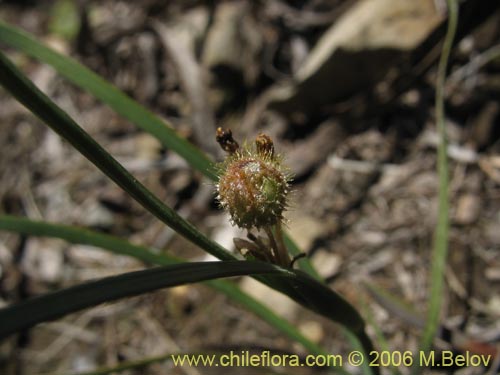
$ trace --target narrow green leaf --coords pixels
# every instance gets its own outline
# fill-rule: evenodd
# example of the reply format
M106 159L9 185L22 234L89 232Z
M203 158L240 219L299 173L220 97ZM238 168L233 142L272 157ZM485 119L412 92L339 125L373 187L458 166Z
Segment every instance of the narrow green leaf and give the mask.
M296 327L283 318L276 314L266 306L261 303L242 291L234 285L228 282L224 282L220 280L215 280L206 283L226 295L234 301L239 303L246 307L250 311L254 313L270 324L275 328L283 332L289 337L299 343L311 353L318 355L321 354L327 354L327 352L323 349L305 337L303 335Z
M448 8L448 26L438 67L435 104L437 128L440 136L440 142L438 146L438 164L439 186L438 196L439 200L438 215L435 233L431 275L430 296L426 324L420 344L420 352L427 352L431 349L439 324L442 297L444 289L444 278L448 246L449 216L448 176L447 143L444 109L444 90L447 66L458 24L458 0L447 0ZM421 373L422 369L418 367L413 367L413 374Z
M161 143L180 155L192 166L213 180L216 178L214 166L204 153L176 133L170 126L111 84L89 69L70 58L64 56L38 42L29 34L0 21L0 41L19 49L25 53L50 65L71 82L87 90L97 98L106 103L117 112L144 130L150 133L159 139Z
M194 168L200 171L213 180L217 179L216 169L203 152L175 133L167 124L145 108L99 76L78 62L55 51L38 42L32 35L0 21L0 40L47 64L51 65L55 70L67 79L83 89L89 92L112 108L118 113L131 121L145 131L153 135L163 144L179 154ZM297 261L300 267L317 279L322 280L308 258L303 258ZM286 235L286 244L292 255L298 255L301 251L290 237Z
M237 259L226 250L202 234L193 226L164 204L135 178L61 109L44 94L29 80L0 52L0 83L23 104L50 127L65 139L133 198L149 211L180 234L209 253L222 260L232 260ZM273 287L287 294L294 294L287 284L277 280Z
M382 328L375 319L373 312L371 308L368 303L363 296L361 302L363 314L368 325L372 327L372 329L375 333L377 348L379 352L384 351L390 352L391 349L385 335L384 334ZM393 364L389 364L389 369L393 375L400 375L398 369Z
M305 300L304 306L329 319L337 322L344 327L344 333L348 335L351 334L350 340L355 349L361 349L365 354L365 358L368 358L369 353L375 350L370 338L366 333L364 320L355 308L341 296L304 272L298 270L294 271L296 277L290 280L292 284ZM376 367L370 368L363 365L364 373L371 373L378 375L380 370Z
M180 358L184 357L199 358L203 355L206 359L209 355L216 360L213 356L219 356L219 360L221 355L227 354L227 350L226 352L207 350L203 351L199 351L178 353L171 353L153 357L146 358L139 360L135 360L127 362L123 362L113 367L105 367L90 371L70 373L61 373L57 375L104 375L121 373L127 370L137 370L142 369L154 363L163 362L171 362L175 357ZM262 375L278 375L284 373L278 368L261 366L258 372ZM352 375L340 367L334 367L331 371L325 372L326 369L322 369L321 373L332 373L344 375ZM148 373L145 368L141 373ZM218 364L215 360L213 365L218 366ZM48 374L39 374L42 375L50 375ZM49 374L53 375L57 374Z
M359 338L367 352L374 348L364 331L364 323L358 312L338 294L315 280L305 273L300 271L289 271L281 269L281 273L276 272L271 281L287 282L298 294L289 296L302 305L344 326ZM76 243L82 243L106 248L119 254L130 255L147 262L162 264L175 261L160 255L149 253L146 249L112 237L77 228L38 222L10 216L0 216L0 229L9 230L31 235L52 236ZM302 344L311 352L317 354L325 354L322 350L306 339L287 322L278 317L267 308L243 293L234 286L228 283L222 283L219 279L208 284L228 295L271 323L277 328Z
M220 278L237 276L267 274L280 274L286 276L289 272L271 264L260 262L238 261L217 262L183 263L127 273L77 285L72 287L32 298L0 310L0 339L41 322L52 320L73 312L103 303L152 291L158 289Z
M138 360L123 362L113 367L104 367L89 371L70 373L61 373L57 375L102 375L115 374L134 369L137 370L142 369L152 364L160 362L166 362L171 360L174 353L170 353L163 355L145 358ZM197 352L185 353L191 355L205 355L211 353L204 351L202 352Z
M84 244L102 248L117 254L130 256L147 263L159 265L165 265L176 264L183 261L168 255L156 254L145 247L136 245L124 240L108 235L81 228L36 221L8 215L0 215L0 230L6 230L28 235L54 237L76 244ZM227 295L232 300L240 304L289 337L301 344L310 352L316 354L326 354L323 350L305 337L292 325L255 299L242 291L235 285L229 282L221 280L206 281L207 285Z
M25 218L8 215L0 215L0 230L10 231L26 235L59 238L74 244L83 244L105 249L116 254L129 256L149 264L162 265L169 265L181 262L182 260L166 254L156 254L146 247L133 244L128 241L109 235L78 227L62 225L41 221L36 221Z

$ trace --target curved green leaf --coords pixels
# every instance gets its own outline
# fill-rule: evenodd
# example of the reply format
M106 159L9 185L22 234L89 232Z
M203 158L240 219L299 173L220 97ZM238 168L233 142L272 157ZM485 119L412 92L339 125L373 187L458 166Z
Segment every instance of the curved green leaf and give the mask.
M248 275L265 275L290 281L293 286L308 302L306 307L345 326L363 342L365 338L363 321L354 308L334 292L316 281L301 271L293 271L284 269L268 263L249 261L217 261L217 262L183 263L128 273L78 285L62 290L32 298L0 310L0 339L13 333L30 327L38 323L58 318L67 314L105 302L113 301L120 298L133 296L162 288L203 281L217 278ZM364 342L364 347L368 350L374 349L369 342Z
M130 256L147 263L159 265L177 264L183 260L167 255L155 254L145 247L136 245L124 240L108 235L95 232L87 229L31 220L24 218L7 215L0 215L0 230L6 230L27 235L52 237L62 239L72 243L89 245L105 249L116 254ZM223 280L206 281L207 285L223 293L276 328L292 339L303 345L309 352L317 354L325 354L323 350L305 337L292 325L255 299L242 291L235 285Z
M36 41L29 34L8 25L0 21L0 41L9 44L38 59L52 66L62 75L75 84L89 91L97 98L108 104L113 109L143 129L158 138L162 144L179 154L193 167L212 179L216 179L216 172L212 163L204 153L180 136L167 124L152 113L111 84L95 73L72 59L64 56Z
M176 264L127 273L81 284L68 288L29 299L19 303L0 310L0 339L41 322L52 320L73 312L100 304L100 303L113 301L121 298L133 296L163 288L219 278L248 275L271 274L278 274L286 276L289 272L267 263L244 261L229 261L223 262L217 261L215 262L187 263Z
M286 283L297 292L288 296L306 307L342 325L355 334L362 343L366 351L372 350L373 346L364 331L364 322L360 315L351 305L335 292L317 281L304 272L287 270L270 265L272 270L280 270L265 274L273 281ZM148 262L168 262L172 260L162 260L162 255L152 254L142 248L124 241L105 235L95 233L77 228L55 225L7 216L0 216L0 229L12 230L17 232L34 235L52 236L73 242L84 243L96 246L102 246L117 253L129 255ZM211 285L224 292L235 300L244 304L260 316L268 316L270 322L301 343L313 352L318 353L316 348L302 339L301 335L289 329L282 319L269 312L267 308L259 304L248 305L248 298L232 285L218 281L210 281ZM229 264L246 263L241 261L233 262ZM0 313L0 322L2 317ZM221 262L225 264L229 262Z

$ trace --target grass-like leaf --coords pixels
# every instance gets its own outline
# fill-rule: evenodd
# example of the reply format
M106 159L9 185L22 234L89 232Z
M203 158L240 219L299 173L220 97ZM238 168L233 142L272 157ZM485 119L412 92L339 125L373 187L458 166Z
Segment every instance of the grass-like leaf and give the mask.
M287 277L290 272L268 263L248 261L231 261L221 262L212 262L182 263L127 273L81 284L54 292L28 299L19 303L0 310L0 339L20 330L26 329L38 323L55 319L76 311L97 305L101 303L113 301L121 298L133 296L163 288L220 278L248 275L271 274L282 275Z
M27 33L6 24L0 21L0 40L21 50L25 53L50 65L59 73L75 84L87 90L97 98L108 104L109 106L142 129L158 138L162 144L179 154L193 167L213 180L217 177L214 166L204 153L180 136L166 123L111 84L95 73L72 59L64 56L38 42Z
M58 238L76 244L84 244L107 250L116 254L129 256L149 264L160 265L169 265L179 263L183 260L164 254L156 254L149 249L112 236L81 228L38 221L7 215L0 215L0 230L7 230L26 235ZM325 351L302 335L294 326L261 303L242 291L235 284L222 280L212 280L204 283L227 296L232 300L240 304L283 333L293 340L303 345L311 353L324 355Z
M172 355L177 353L170 353L157 356L145 358L138 360L123 362L113 367L104 367L89 371L69 373L61 373L57 375L102 375L115 374L129 370L141 370L155 363L162 362L166 362L172 360ZM195 352L186 353L184 354L191 355L209 355L213 353L204 351L199 351Z
M33 221L26 219L3 215L0 218L0 229L32 235L57 237L75 243L82 243L105 248L118 254L129 255L146 262L157 264L166 264L176 262L161 255L152 253L141 247L116 238L82 229ZM332 290L315 280L305 273L297 270L283 270L279 277L291 284L301 298L291 297L306 307L346 327L357 335L364 331L364 322L356 310L339 295ZM218 283L217 289L224 289L234 300L245 303L244 297L235 292L230 286ZM273 317L273 323L283 324ZM262 313L266 315L267 309L263 306ZM232 265L243 261L231 262Z
M423 328L425 323L424 319L415 309L415 308L393 294L390 293L386 290L375 284L363 283L363 286L377 303L393 316L400 319L405 323L416 328L421 329Z
M33 221L26 219L9 216L0 216L0 229L14 231L20 233L32 235L57 237L75 243L81 243L105 248L119 254L132 256L143 261L158 264L175 263L177 260L149 252L147 249L113 237L78 228ZM358 335L364 328L364 324L358 313L338 295L301 271L286 271L281 269L281 273L273 271L277 268L273 266L272 272L288 279L304 298L307 302L306 306L323 315L340 323ZM323 353L320 349L309 343L298 333L287 327L287 322L283 323L280 318L269 312L267 308L255 301L249 304L249 298L231 284L218 281L212 281L208 284L225 293L238 302L242 303L260 316L270 317L270 323L282 329L287 334L303 344L308 349L315 353ZM229 262L229 266L245 262Z
M57 133L66 140L139 203L150 212L180 234L209 253L222 260L236 260L234 256L225 249L202 234L191 224L182 218L173 210L161 201L136 179L89 135L69 116L43 93L0 52L0 83L16 98ZM294 294L296 299L300 299L293 289L277 280L273 287L289 295Z
M438 67L436 89L435 107L437 128L440 136L437 159L439 180L439 190L438 194L439 202L438 215L435 233L432 263L429 303L426 324L419 348L423 352L427 352L431 349L439 324L442 297L444 289L444 278L448 248L449 214L449 201L448 186L449 172L447 156L447 140L444 111L444 91L447 66L458 24L458 0L448 0L448 26ZM414 366L413 373L419 373L423 370Z
M248 275L266 275L288 281L292 284L308 303L305 307L331 319L335 317L338 322L349 329L360 341L366 352L374 349L364 331L364 322L356 311L338 295L313 279L302 271L287 270L271 264L262 262L237 261L219 262L183 263L128 273L78 285L62 290L32 298L9 307L0 310L0 340L13 333L30 327L38 323L58 318L70 313L102 303L112 301L120 298L133 296L162 288L203 281L217 278Z
M31 235L56 237L74 243L79 243L102 247L119 254L132 256L143 261L158 264L167 264L176 262L176 260L162 255L151 253L147 249L113 237L78 228L33 221L4 215L0 217L0 229ZM343 325L357 335L363 337L364 324L360 316L350 305L334 292L316 281L303 272L297 271L288 271L285 276L299 292L307 302L305 306ZM323 351L305 338L285 321L271 312L267 308L240 291L232 284L219 281L210 281L209 285L228 295L234 300L241 303L285 333L302 344L313 353L324 353Z

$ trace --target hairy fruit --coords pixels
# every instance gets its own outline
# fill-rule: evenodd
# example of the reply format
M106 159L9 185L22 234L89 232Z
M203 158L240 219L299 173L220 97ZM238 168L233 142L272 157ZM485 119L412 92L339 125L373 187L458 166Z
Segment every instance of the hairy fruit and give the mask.
M232 222L239 227L249 229L254 227L259 228L269 227L282 221L284 211L287 205L287 197L289 190L289 176L282 164L281 158L274 155L274 148L271 139L264 135L258 135L255 144L234 150L220 166L221 172L217 186L218 190L218 198L223 208L227 209L230 214Z

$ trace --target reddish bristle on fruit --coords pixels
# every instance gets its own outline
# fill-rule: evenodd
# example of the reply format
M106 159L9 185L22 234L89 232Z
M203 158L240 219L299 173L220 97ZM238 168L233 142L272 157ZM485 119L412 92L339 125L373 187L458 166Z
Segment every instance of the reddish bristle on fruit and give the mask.
M274 154L274 147L272 141L268 136L260 134L253 145L246 145L230 153L220 167L220 172L218 184L218 198L222 207L229 212L233 224L245 229L269 227L283 220L283 211L287 205L287 197L289 189L289 174L282 164L282 159Z

